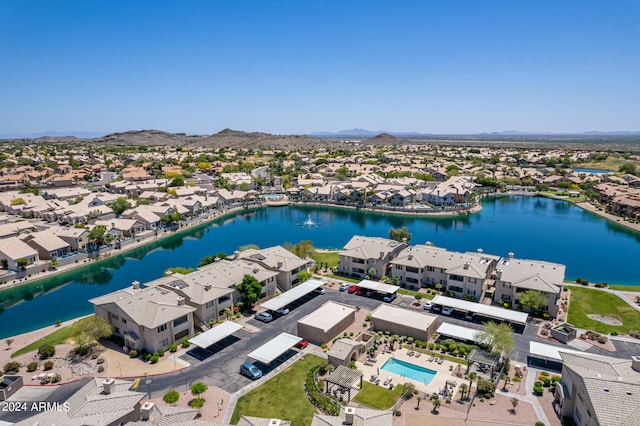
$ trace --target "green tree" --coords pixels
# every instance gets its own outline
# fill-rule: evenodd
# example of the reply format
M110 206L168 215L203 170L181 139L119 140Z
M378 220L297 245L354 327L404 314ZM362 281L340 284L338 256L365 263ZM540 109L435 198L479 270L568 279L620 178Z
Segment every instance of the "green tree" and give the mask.
M294 246L293 251L296 255L303 259L307 258L309 256L315 252L315 249L311 240L303 240Z
M114 212L117 216L121 215L123 212L131 208L132 207L131 203L129 203L125 197L118 197L116 200L108 204L108 205Z
M389 233L389 238L396 241L402 242L405 237L407 245L410 241L412 235L405 226L404 226L400 228L393 228L395 227L390 228Z
M633 163L628 162L623 164L619 167L619 172L634 175L638 176L637 175L639 174L637 166Z
M185 182L185 180L183 176L182 175L178 175L172 178L170 185L172 187L179 187L184 186Z
M549 191L550 187L546 184L540 183L535 185L535 188L537 192L544 192Z
M511 403L513 408L512 411L514 414L516 413L516 409L518 405L519 401L517 398L513 397L511 399Z
M49 343L43 343L38 349L37 355L42 359L44 359L49 358L54 356L55 354L55 347L53 344Z
M521 294L520 299L520 303L525 309L534 310L539 309L543 307L547 304L547 299L544 293L534 290L527 290Z
M107 338L113 334L113 328L111 324L102 318L94 315L86 318L80 322L80 332L76 342L81 349L88 343L101 338Z
M304 282L310 279L312 275L311 273L305 270L298 272L298 277L300 281L300 282Z
M441 401L439 397L436 395L435 394L432 398L433 410L434 413L438 413L438 410L441 405Z
M493 321L488 321L483 326L483 330L477 333L476 336L477 340L484 342L489 346L494 353L501 354L510 352L514 346L513 334L513 330L509 324L503 323L497 323Z
M88 241L94 243L98 246L104 244L105 241L106 227L105 225L96 225L90 232L88 236Z
M199 381L192 384L190 389L192 394L196 397L204 393L208 390L208 386L204 383Z
M170 389L163 397L163 401L168 404L173 405L179 400L180 396L179 392L174 389Z
M245 303L244 305L247 309L253 306L260 298L262 291L262 287L256 278L250 275L244 275L242 281L236 288L243 296Z
M23 271L26 270L26 266L28 265L28 259L24 258L18 258L16 262L17 266Z

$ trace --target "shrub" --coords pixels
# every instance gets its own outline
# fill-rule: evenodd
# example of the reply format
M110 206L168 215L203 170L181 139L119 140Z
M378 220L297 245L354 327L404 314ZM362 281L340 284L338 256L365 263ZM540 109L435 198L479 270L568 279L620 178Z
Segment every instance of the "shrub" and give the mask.
M204 393L208 390L208 386L205 383L201 382L196 382L191 385L191 392L195 397Z
M549 372L545 371L541 371L540 374L540 376L545 377L549 376L550 374Z
M401 417L402 413L400 410L396 410L394 413L394 415L399 417L400 415Z
M19 372L21 365L19 362L8 362L4 367L4 373L6 374L11 373L15 373Z
M149 362L152 364L158 363L159 357L157 353L154 353L154 354L150 356Z
M165 352L164 350L160 349L157 353L159 357L160 357L164 356Z
M561 381L561 376L555 375L551 377L551 381L554 383L556 383L560 381Z
M163 397L163 401L168 404L174 404L179 400L180 396L179 392L174 389L170 389Z
M147 352L144 356L144 358L146 361L150 361L150 360L152 356L152 354L148 353Z
M544 378L543 382L543 386L545 387L549 387L551 383L551 379L547 377L548 378Z
M27 372L32 372L36 370L38 366L38 363L34 361L32 362L30 362L27 366Z
M535 423L535 426L544 426L546 425L542 422L539 421ZM567 424L563 422L562 422L562 424Z
M105 362L104 358L103 358L99 357L101 358L97 358L96 363L99 364L103 364Z
M363 329L364 327L365 329L368 325L368 323L364 322L362 324Z
M190 345L190 343L188 339L187 338L183 338L181 342L182 347L184 348L188 348Z
M195 398L190 401L189 402L189 406L192 408L201 408L204 406L205 400L204 398Z
M138 351L134 349L129 352L130 359L131 358L136 358L138 355Z
M38 349L38 356L42 359L44 359L52 357L55 355L55 346L49 343L43 343Z
M43 366L43 370L47 371L52 369L54 365L54 362L50 360L48 360L44 362Z
M366 314L365 321L370 322L371 320L371 316L368 314L367 316Z
M516 377L513 377L512 381L517 383L521 381L521 378L518 376L514 376Z
M172 343L169 348L170 352L175 353L173 352L177 352L178 345L176 343Z
M104 372L104 366L100 365L97 370L98 373L100 373Z
M325 350L329 347L328 346L326 343L322 343L321 346L322 349Z

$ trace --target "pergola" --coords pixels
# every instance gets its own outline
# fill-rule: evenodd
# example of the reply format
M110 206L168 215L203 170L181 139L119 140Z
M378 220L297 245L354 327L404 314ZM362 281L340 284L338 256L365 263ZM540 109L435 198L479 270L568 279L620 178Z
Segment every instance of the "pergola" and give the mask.
M495 354L477 349L473 349L469 354L467 359L468 361L469 368L475 363L481 366L481 370L486 368L490 368L492 377L495 370L498 365L500 359L500 355Z
M338 366L325 380L325 393L332 393L343 402L345 393L347 394L347 402L351 401L351 391L354 384L359 381L359 388L362 389L362 382L363 372L343 366Z

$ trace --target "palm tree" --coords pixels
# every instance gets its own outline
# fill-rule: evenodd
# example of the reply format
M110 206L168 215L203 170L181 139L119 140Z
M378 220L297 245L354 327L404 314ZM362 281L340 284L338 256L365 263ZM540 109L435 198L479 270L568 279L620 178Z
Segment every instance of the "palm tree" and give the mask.
M512 411L515 415L516 411L516 407L518 406L519 400L517 398L513 397L512 399L511 397L511 403L513 407Z
M433 409L433 413L438 413L438 408L440 407L441 403L440 399L436 394L432 399Z
M469 388L467 384L465 383L461 383L460 386L460 399L461 401L465 400L465 396L468 389Z

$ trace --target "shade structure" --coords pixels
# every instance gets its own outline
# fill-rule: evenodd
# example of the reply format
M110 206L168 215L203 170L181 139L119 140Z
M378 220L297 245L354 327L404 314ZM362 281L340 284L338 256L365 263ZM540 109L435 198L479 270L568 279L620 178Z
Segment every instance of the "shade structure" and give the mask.
M391 294L396 293L399 288L399 286L387 284L375 281L369 280L361 280L357 285L361 288L369 289L380 293Z
M274 360L284 353L291 349L294 345L302 340L300 337L283 332L255 350L248 354L248 357L266 364L270 364Z
M437 332L441 335L448 336L456 339L469 341L484 344L482 340L477 337L477 334L481 331L474 329L460 326L453 324L447 323L443 323L438 327Z
M225 321L209 330L190 339L191 343L204 349L205 349L229 336L244 327L242 325L229 321Z
M280 295L260 304L261 307L271 310L276 310L289 304L301 298L309 293L325 284L323 281L312 279L298 285L295 287L285 292Z
M525 325L529 314L503 308L452 298L444 296L436 296L432 301L434 304L451 307L456 310L475 313L486 317L506 321L513 323Z
M568 349L561 347L537 342L531 341L530 346L529 355L534 358L538 358L546 361L550 361L563 362L559 352L572 353L581 353L580 351Z

